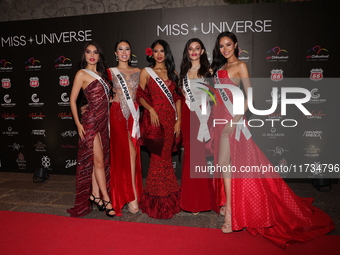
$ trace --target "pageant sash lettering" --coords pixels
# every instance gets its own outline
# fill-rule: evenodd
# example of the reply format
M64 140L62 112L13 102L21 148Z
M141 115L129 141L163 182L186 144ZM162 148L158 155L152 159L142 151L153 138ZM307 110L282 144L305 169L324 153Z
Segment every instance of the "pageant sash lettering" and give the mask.
M149 67L147 67L145 68L150 75L156 82L169 101L173 108L174 108L176 114L176 109L174 101L172 95L170 91L166 85L161 78L159 78L155 72Z
M210 114L211 111L209 103L205 100L201 100L197 98L195 98L193 91L191 88L196 89L199 85L195 82L190 82L190 81L186 75L183 80L184 87L184 91L187 96L189 100L189 103L186 99L186 103L191 111L195 111L196 114L200 122L200 124L197 139L202 142L207 141L211 138L210 135L209 129L207 124ZM206 107L206 113L208 114L202 114L203 111L202 111L201 107ZM202 91L201 96L206 98L206 93ZM202 105L202 102L205 102L206 105Z
M110 89L106 82L98 75L92 71L87 69L81 69L86 72L98 80L99 80L103 87L105 92L108 99L109 102L109 93Z
M251 137L251 134L249 130L245 124L245 120L243 116L237 123L233 123L233 125L237 125L236 127L235 134L235 138L238 142L240 138L240 133L242 132L247 140ZM227 95L223 88L219 88L218 90L220 94L224 104L227 109L234 118L233 109L233 105ZM218 73L216 73L214 79L215 77L215 82L216 84L220 84Z
M132 132L131 136L138 139L140 136L139 118L140 116L139 108L136 109L128 88L127 83L122 75L118 69L119 68L110 68L114 75L116 76L120 86L124 94L125 99L129 108L129 109L134 121L133 125Z

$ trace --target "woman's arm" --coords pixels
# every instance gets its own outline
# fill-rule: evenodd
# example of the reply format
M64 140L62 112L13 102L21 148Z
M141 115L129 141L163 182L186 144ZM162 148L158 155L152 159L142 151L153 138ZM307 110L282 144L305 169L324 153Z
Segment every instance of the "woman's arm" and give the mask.
M148 110L150 114L151 124L155 126L159 126L160 124L158 116L156 112L152 106L146 102L146 101L143 97L139 97L139 101L142 106L147 110ZM150 77L148 73L145 69L143 69L140 74L140 88L144 91L145 91L148 81Z

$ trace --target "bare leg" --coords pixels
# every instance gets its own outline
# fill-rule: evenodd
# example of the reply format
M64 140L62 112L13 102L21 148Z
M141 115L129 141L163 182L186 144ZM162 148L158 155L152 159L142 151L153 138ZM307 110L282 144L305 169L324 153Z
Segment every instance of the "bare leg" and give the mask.
M131 168L132 186L134 194L134 200L129 202L129 206L128 204L129 210L130 212L135 214L136 213L139 211L138 204L138 199L136 185L136 151L130 136L128 137L129 143L130 161Z
M99 134L96 134L93 145L94 162L93 171L93 176L95 181L94 185L92 181L93 189L99 189L102 194L103 198L103 202L104 201L109 202L110 200L107 189L106 185L106 181L104 165L104 159L101 138ZM106 204L106 208L108 209L112 209L112 207L111 203L107 204L108 203L103 203ZM115 213L114 211L110 211L110 215L114 215Z
M224 186L226 194L225 214L225 218L224 223L222 228L222 232L227 233L228 233L232 232L231 219L231 173L229 172L223 172L223 176ZM218 163L221 168L230 166L231 161L230 160L230 146L229 139L228 137L224 137L222 136L220 141L219 152Z

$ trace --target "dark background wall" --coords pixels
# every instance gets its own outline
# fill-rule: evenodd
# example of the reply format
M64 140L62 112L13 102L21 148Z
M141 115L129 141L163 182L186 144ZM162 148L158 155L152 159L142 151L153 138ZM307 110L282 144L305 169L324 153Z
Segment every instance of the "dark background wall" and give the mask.
M210 59L216 36L222 31L230 30L237 35L241 52L239 57L248 64L255 93L256 108L269 109L271 101L270 93L273 86L280 88L286 86L303 87L312 92L313 99L305 106L314 114L309 117L304 116L296 107L288 110L288 116L282 116L279 106L275 113L268 116L251 116L252 119L262 119L266 124L260 128L252 128L252 136L274 165L283 164L335 164L339 150L334 121L340 103L335 96L339 93L337 63L339 56L336 43L330 31L335 31L340 19L331 13L336 9L315 2L245 5L229 5L159 9L161 4L179 3L175 1L152 1L153 5L141 5L150 10L127 11L130 1L123 2L116 13L103 13L110 11L105 7L101 14L60 17L60 11L46 19L34 18L40 15L0 23L1 54L0 73L1 125L0 170L30 172L43 164L49 165L54 173L65 174L75 174L77 143L77 134L71 114L68 102L73 79L76 72L82 46L86 40L93 40L99 43L103 48L110 66L115 66L114 53L114 44L118 39L125 38L131 42L134 54L133 64L141 68L147 65L144 51L155 39L160 38L167 40L172 48L178 71L184 45L189 38L198 37L205 43ZM56 6L55 10L61 10L59 1L30 1L25 8L18 5L19 1L1 1L2 7L7 2L7 9L0 8L5 14L14 14L20 9L23 17L36 11L46 14L48 4ZM278 123L289 118L298 121L298 126L294 128L287 128ZM77 11L86 9L88 5L81 1L69 1ZM183 1L183 7L192 3L199 5L202 1ZM110 1L88 1L97 6ZM180 172L180 163L174 158L178 175ZM275 126L269 126L267 119L275 120ZM144 163L147 164L147 153L143 152ZM75 14L89 14L89 11ZM274 80L278 77L284 80Z

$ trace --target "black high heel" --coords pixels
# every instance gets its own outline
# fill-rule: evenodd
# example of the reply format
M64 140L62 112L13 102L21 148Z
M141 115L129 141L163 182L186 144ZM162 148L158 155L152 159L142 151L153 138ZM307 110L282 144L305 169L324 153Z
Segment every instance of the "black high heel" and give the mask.
M114 217L115 215L114 213L113 215L109 213L112 211L115 212L113 208L113 207L109 209L108 210L107 205L111 204L112 207L111 201L109 201L101 200L103 201L106 212L106 215L109 217Z
M104 211L105 209L104 202L103 204L99 204L99 202L103 199L99 198L96 198L92 193L91 196L89 199L91 203L91 207L92 207L94 203L98 208L99 211ZM98 203L97 201L96 203L96 199L99 199ZM93 197L93 199L90 198Z

